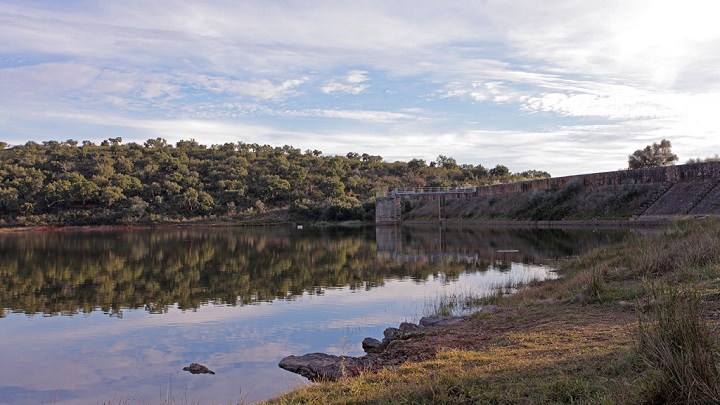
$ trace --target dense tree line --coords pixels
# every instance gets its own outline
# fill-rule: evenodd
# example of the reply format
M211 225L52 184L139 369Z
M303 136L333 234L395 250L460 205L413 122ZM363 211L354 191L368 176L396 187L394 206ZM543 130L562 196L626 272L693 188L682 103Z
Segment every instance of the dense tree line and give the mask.
M691 158L686 161L686 164L706 163L713 162L720 162L720 155L716 154L712 157L701 158L699 157L695 158Z
M239 142L206 147L193 140L177 142L174 146L162 138L150 139L143 144L122 142L120 137L105 140L99 145L89 141L60 141L32 142L11 147L0 141L0 223L5 226L51 224L143 224L205 219L245 220L255 218L326 220L370 220L374 214L374 198L376 192L399 187L434 187L480 185L549 177L549 173L533 170L513 174L502 164L488 170L481 165L457 164L455 159L441 155L432 163L417 158L407 162L385 162L382 157L351 152L344 156L325 156L318 150L303 151L289 146L277 147Z

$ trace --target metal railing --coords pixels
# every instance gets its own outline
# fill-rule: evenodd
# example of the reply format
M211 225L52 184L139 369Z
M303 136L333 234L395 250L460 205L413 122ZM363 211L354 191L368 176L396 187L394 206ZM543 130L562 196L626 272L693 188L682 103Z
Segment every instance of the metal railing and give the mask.
M376 192L376 198L382 198L393 197L397 195L427 194L436 194L459 193L475 193L477 189L476 185L466 187L420 187L398 188L391 191Z

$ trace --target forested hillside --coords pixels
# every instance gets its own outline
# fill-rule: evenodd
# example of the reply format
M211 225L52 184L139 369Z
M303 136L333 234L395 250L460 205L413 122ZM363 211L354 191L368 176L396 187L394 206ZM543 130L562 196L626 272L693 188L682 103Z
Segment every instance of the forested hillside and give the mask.
M375 192L397 187L454 186L481 185L550 177L546 172L533 170L513 174L502 164L488 170L481 165L460 165L452 158L441 155L431 163L417 158L407 162L385 162L382 157L351 152L344 156L324 156L320 150L303 151L289 146L277 147L239 142L208 146L189 140L172 145L162 138L151 139L142 144L134 143L122 144L122 138L111 138L98 145L88 141L50 141L13 146L0 141L0 226L121 224L150 224L192 221L307 220L371 220L374 215Z

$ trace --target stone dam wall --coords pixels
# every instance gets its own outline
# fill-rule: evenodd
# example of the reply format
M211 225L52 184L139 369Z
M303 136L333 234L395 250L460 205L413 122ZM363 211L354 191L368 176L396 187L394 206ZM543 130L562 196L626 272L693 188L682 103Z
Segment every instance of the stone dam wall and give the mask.
M416 207L424 206L426 212L432 205L437 213L436 220L450 220L463 217L483 217L483 205L477 202L482 199L491 201L501 197L509 201L529 198L533 193L556 192L571 187L586 189L588 194L595 190L622 190L627 194L629 189L646 190L642 203L633 214L625 219L644 220L663 220L685 215L720 215L720 162L703 163L608 172L552 178L521 182L477 187L471 191L460 192L424 192L408 193L390 192L376 197L376 224L396 224L402 222L402 216ZM474 212L460 212L462 206L467 207L477 206ZM534 218L538 220L545 220L549 218ZM613 199L605 197L609 201Z

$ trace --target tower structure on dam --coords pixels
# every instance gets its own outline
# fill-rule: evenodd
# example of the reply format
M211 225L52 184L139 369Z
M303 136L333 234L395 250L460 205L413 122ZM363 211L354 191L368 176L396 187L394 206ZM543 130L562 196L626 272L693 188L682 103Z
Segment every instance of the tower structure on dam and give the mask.
M461 196L470 196L476 193L478 187L433 187L411 188L396 189L389 192L376 193L376 224L396 224L401 222L402 206L403 198L422 197L430 200L437 201L438 213L438 219L442 221L442 208L444 199L448 196L454 197Z
M376 209L375 218L376 224L398 224L401 220L401 199L397 197L394 193L390 192L391 193L384 193L381 195L377 195L375 205Z

